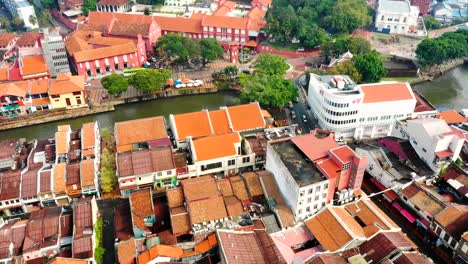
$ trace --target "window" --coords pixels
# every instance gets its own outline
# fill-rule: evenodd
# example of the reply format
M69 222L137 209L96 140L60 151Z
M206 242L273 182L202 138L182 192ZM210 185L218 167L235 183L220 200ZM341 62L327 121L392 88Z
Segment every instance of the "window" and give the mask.
M428 151L424 148L422 148L422 151L426 153Z
M314 191L319 192L321 187L320 185L319 185L320 186L316 186L316 190Z
M242 161L244 162L242 163L249 163L250 161L250 157L244 157Z
M229 160L228 162L228 166L232 166L235 165L235 160L233 159L234 160Z
M308 190L308 194L314 193L313 192L313 188L311 188Z
M201 170L204 171L212 169L214 169L222 167L222 162L219 162L215 163L204 165L201 166Z
M416 145L418 144L413 138L412 142Z
M304 191L300 192L300 195L301 197L304 196Z
M307 199L307 203L311 203L312 199L310 197Z
M166 171L166 175L172 175L172 171L171 170L167 170L169 171Z
M52 98L57 99L55 98L60 98L60 96L58 95L51 95Z
M310 206L306 207L306 212L310 212L310 207L308 207Z

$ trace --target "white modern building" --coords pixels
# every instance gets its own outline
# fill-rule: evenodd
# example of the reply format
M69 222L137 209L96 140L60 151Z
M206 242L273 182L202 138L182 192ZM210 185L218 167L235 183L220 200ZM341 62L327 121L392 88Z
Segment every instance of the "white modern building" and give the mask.
M375 18L375 27L377 31L391 34L414 35L426 35L426 31L422 19L419 19L419 7L411 5L409 0L402 1L392 0L379 0Z
M416 99L409 84L407 83L388 82L362 85L357 85L347 76L331 76L333 75L321 76L311 74L308 91L308 101L313 113L318 120L320 127L335 132L337 138L353 138L357 139L368 138L376 138L390 135L390 133L396 120L402 120L412 116L416 105Z
M426 119L414 119L396 123L395 128L392 134L398 137L409 140L412 146L420 158L435 172L439 172L444 167L450 163L458 159L464 143L465 139L464 135L461 131L454 127L448 126L444 119L428 118Z
M25 27L29 30L39 28L37 17L35 13L34 7L26 0L3 0L4 5L8 10L11 14L13 16L17 16L24 21Z
M61 73L69 73L71 72L63 38L60 34L60 28L59 27L51 29L48 28L44 29L44 37L41 41L41 45L43 52L51 77L55 77Z

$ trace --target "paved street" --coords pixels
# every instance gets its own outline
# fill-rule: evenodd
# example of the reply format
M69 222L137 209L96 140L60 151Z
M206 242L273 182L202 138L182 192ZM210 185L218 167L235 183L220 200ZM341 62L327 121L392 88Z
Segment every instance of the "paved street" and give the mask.
M114 245L115 241L114 217L115 213L115 209L118 205L124 201L124 199L118 198L116 199L108 199L98 200L98 205L101 215L103 219L103 238L102 242L105 249L105 253L103 259L103 263L115 263L115 254L116 254Z

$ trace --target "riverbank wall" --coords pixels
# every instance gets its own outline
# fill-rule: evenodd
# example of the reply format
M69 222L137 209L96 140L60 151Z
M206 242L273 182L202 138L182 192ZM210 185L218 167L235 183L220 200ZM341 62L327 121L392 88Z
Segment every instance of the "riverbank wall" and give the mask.
M106 112L113 111L114 109L114 104L107 104L95 105L88 108L66 109L62 109L52 110L46 113L38 112L36 116L35 114L20 117L10 120L0 121L0 131L18 128L28 126L51 122L61 120L69 119Z
M412 85L414 85L422 83L429 81L431 81L435 78L439 77L450 71L454 69L462 66L468 62L464 59L460 59L448 64L441 65L439 69L429 72L424 72L419 75L421 76L408 82Z

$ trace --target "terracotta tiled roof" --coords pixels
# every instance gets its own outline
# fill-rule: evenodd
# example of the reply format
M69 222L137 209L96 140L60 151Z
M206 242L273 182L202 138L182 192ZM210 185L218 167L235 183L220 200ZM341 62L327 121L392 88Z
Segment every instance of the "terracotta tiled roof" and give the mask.
M262 182L262 187L266 198L274 200L276 204L282 205L286 205L280 191L279 190L276 182L272 173L268 171L267 171L256 172L259 176L261 184Z
M11 95L21 97L25 97L27 89L27 82L23 81L25 82L20 82L4 83L0 84L0 95Z
M4 81L8 80L8 69L6 68L1 68L0 71L0 81Z
M175 134L176 132L176 139L181 140L185 140L189 136L196 138L212 135L213 132L211 127L209 118L208 111L204 110L203 111L195 112L173 115L173 117L176 129Z
M200 176L202 177L191 178L180 181L184 193L185 199L188 203L190 201L203 199L213 197L220 196L221 194L218 189L216 184L214 178L210 176Z
M251 197L263 195L263 190L260 182L259 177L256 173L252 172L248 172L241 175L244 177L247 188L249 193Z
M32 197L36 197L37 195L37 188L38 170L40 169L34 169L30 168L27 172L22 175L21 184L22 188L21 189L21 197L25 198Z
M232 129L230 128L226 110L225 109L221 109L221 110L210 111L209 114L210 119L214 134L226 134L232 132Z
M226 207L225 209L224 201L222 196L216 196L218 197L213 197L200 200L196 200L187 202L188 204L188 212L189 210L191 224L198 224L203 222L207 222L219 219L226 218L227 216Z
M10 42L18 36L14 33L1 33L0 36L0 48L4 48L7 47Z
M290 208L288 206L282 205L275 205L274 208L277 212L279 218L281 222L282 227L284 228L293 226L295 223L294 217L292 212Z
M49 92L50 95L54 95L65 94L75 92L82 92L85 90L84 85L84 76L78 75L73 76L69 73L62 73L64 74L59 74L56 79L50 81L50 85Z
M46 75L48 72L48 68L44 58L41 54L36 56L32 56L22 57L20 62L21 68L21 73L23 77L24 78L29 75L39 75L37 74Z
M188 233L190 230L190 222L189 215L185 207L181 206L182 207L170 208L171 224L173 234L181 234Z
M234 133L207 137L193 140L193 154L195 161L200 161L214 159L222 157L231 156L237 155L237 149L235 145L240 143L241 139L238 133L236 132Z
M233 195L233 191L229 179L217 179L216 182L217 185L219 190L220 190L223 196L229 196Z
M119 122L115 123L115 133L117 148L119 152L126 148L126 146L131 145L136 143L145 142L151 140L159 139L168 137L165 124L164 117L159 116L153 117Z
M138 256L138 263L141 264L147 264L151 259L149 252L150 251L145 251L139 255Z
M94 163L95 159L85 159L87 160L82 160L80 164L81 168L80 167L81 179L81 184L83 187L90 186L94 186L94 168L95 170Z
M116 6L120 6L128 3L130 1L126 0L101 0L96 4L99 5Z
M16 45L20 47L27 46L34 46L39 40L40 35L36 32L27 32L24 34L17 40Z
M134 238L132 238L125 241L121 241L117 246L117 251L118 259L119 263L134 263L134 259L136 258L136 251Z
M335 148L339 146L336 142L334 138L334 134L329 134L328 136L320 137L314 133L309 134L300 136L293 137L291 140L311 161L315 161L321 158L328 156L328 151Z
M0 173L0 200L7 200L16 199L20 197L20 192L21 174L19 170L12 171L10 170L3 173Z
M110 33L111 35L122 36L137 37L139 34L143 37L148 37L148 34L150 31L151 24L135 24L124 21L116 20L118 21L115 21L111 28Z
M174 247L160 244L155 246L150 249L150 255L153 256L157 256L175 258L180 258L183 254L183 249L178 247Z
M88 260L77 259L67 258L59 257L57 257L51 261L50 264L88 264Z
M95 129L96 122L89 122L91 123L87 123L83 124L81 132L81 146L83 150L94 149L96 141L95 138L96 137L94 127Z
M132 214L133 226L143 230L147 228L144 219L149 216L153 216L155 215L153 207L153 201L151 191L150 189L142 189L132 192L130 195L131 210Z
M249 196L244 182L241 176L234 176L229 178L233 191L234 195L242 201L249 200Z
M175 188L173 189L168 189L166 192L166 194L168 202L168 206L171 208L179 207L183 206L184 202L184 196L183 192L181 188Z
M41 79L37 80L32 80L30 86L30 94L37 94L46 93L48 92L49 84L49 80L47 79Z
M308 262L308 264L346 264L348 263L344 257L338 255L332 254L321 254L316 257Z
M229 114L231 123L232 123L232 127L234 131L240 131L256 129L265 127L265 123L258 101L253 103L235 106L227 107L227 110Z
M65 192L66 188L65 182L65 178L66 164L64 163L56 163L53 168L54 182L53 184L54 188L54 193L60 193Z
M224 196L224 202L229 216L233 217L238 216L244 213L243 207L240 200L234 196Z
M363 103L372 103L392 101L408 100L415 99L414 95L409 84L407 83L380 83L376 84L372 84L360 85L361 89L364 94L364 98Z
M262 6L267 7L271 5L272 1L273 0L255 0L255 2L257 2L261 4Z
M356 155L355 153L349 146L345 145L346 146L341 146L337 148L331 149L330 152L334 155L339 158L343 165L344 164L351 162L352 160Z
M283 258L278 249L267 232L264 230L256 230L253 232L241 232L218 229L217 232L218 241L221 249L222 259L225 259L229 263L238 263L249 264L266 263L273 264L286 263L285 259Z
M430 216L433 217L442 211L446 206L440 201L439 201L431 195L430 195L424 190L419 187L415 182L400 191L405 196L413 203L417 206L423 211Z
M453 110L448 110L442 111L439 113L437 117L444 120L447 124L451 124L460 123L466 122L465 118L461 115L455 110L451 109Z
M68 151L68 147L67 134L69 134L65 131L60 131L55 133L56 152L58 154L66 154Z
M197 34L203 33L201 23L203 17L193 16L189 18L179 17L170 17L154 16L156 22L163 31L175 32L194 33L199 33Z
M202 26L212 27L225 28L238 29L242 29L246 30L247 28L248 18L235 17L221 16L205 16L202 21Z
M73 54L76 62L82 62L94 60L122 55L127 54L134 54L137 50L135 45L131 40L125 44L111 46L94 49L80 51Z
M468 221L468 206L456 204L452 204L452 205L446 208L435 217L435 219L445 230L449 234L453 237L457 239L466 231L466 224Z
M413 250L413 244L409 242L409 240L403 233L399 232L382 232L373 237L359 246L359 251L366 254L365 259L369 262L375 263L379 263L385 258L393 254L398 250L402 251L407 250Z

